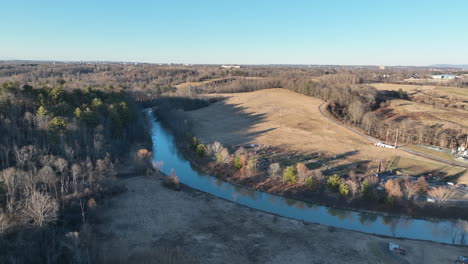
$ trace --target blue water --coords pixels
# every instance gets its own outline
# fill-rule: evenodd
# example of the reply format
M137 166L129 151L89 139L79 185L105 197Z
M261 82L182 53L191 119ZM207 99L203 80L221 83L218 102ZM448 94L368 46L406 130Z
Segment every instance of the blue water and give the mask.
M459 244L468 245L468 221L435 221L415 219L400 217L393 217L321 206L282 197L237 186L223 181L217 178L196 171L177 149L173 135L158 122L154 120L152 113L148 110L148 115L151 121L154 161L163 161L162 171L168 175L173 168L181 182L191 187L213 195L245 206L274 214L308 222L315 223L373 234L413 239L426 240L450 244Z

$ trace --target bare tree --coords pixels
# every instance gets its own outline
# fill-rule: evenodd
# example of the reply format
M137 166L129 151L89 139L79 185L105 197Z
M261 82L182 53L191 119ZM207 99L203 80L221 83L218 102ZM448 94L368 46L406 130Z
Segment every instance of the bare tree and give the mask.
M20 149L17 148L19 147L14 146L14 151L17 163L18 163L19 167L23 169L34 160L35 156L39 153L36 147L32 145L27 145L29 146L25 146Z
M405 180L403 183L404 188L405 192L406 199L411 200L415 197L419 190L417 184L413 182L410 180Z
M47 223L52 222L56 220L58 215L58 204L56 200L45 193L40 192L34 189L32 189L26 197L23 204L22 213L23 217L26 222L31 222L35 225L41 227Z
M78 164L73 164L71 168L72 176L73 189L74 193L78 193L78 179L81 175L82 171L81 166Z
M435 199L435 201L438 205L440 207L446 203L447 203L447 201L454 197L455 193L455 191L447 187L439 187L429 190L428 195Z
M56 175L54 171L51 167L46 165L39 170L37 174L38 180L41 184L42 183L45 188L45 189L49 191L54 190L56 195L57 195L56 184L57 179Z
M385 188L389 197L392 197L398 199L402 198L403 194L399 181L395 179L391 180L388 180L385 184Z
M349 187L352 197L353 198L355 198L356 194L357 194L359 189L358 190L358 185L355 181L351 180L347 180L346 183Z
M365 179L369 185L369 186L373 187L377 185L379 182L379 178L374 175L367 175L365 178Z
M158 171L161 172L162 172L162 170L164 163L163 161L153 161L153 168Z
M420 194L424 194L427 193L428 189L428 184L425 178L421 176L417 179L416 184L418 191Z
M9 218L7 214L5 213L0 209L0 234L3 233L9 224Z
M296 166L297 173L299 181L299 182L304 183L305 183L310 174L309 170L308 169L305 165L304 163L298 163Z
M215 156L219 154L223 149L223 147L221 143L216 141L216 142L213 143L208 145L206 151L207 151L207 155L211 156Z
M268 170L270 178L275 180L280 178L281 167L279 163L273 163L272 165L271 163Z
M19 190L20 182L17 176L17 172L15 168L9 168L5 170L3 170L0 174L0 178L5 185L7 190L6 199L7 210L11 213L14 211L16 203L17 197L17 193Z
M226 148L224 148L219 152L220 153L216 155L216 159L218 163L229 163L231 159L231 156L229 152Z
M323 183L325 179L325 177L320 169L316 169L311 172L312 177L313 177L315 182L319 184Z

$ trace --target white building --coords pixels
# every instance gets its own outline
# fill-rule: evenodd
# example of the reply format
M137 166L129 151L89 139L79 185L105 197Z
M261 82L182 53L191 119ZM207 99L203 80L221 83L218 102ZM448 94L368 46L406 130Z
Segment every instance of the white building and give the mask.
M242 67L239 65L222 65L221 68L232 69L238 69Z
M443 74L439 75L432 75L432 78L435 79L446 79L448 80L455 79L458 77L455 75L446 74Z

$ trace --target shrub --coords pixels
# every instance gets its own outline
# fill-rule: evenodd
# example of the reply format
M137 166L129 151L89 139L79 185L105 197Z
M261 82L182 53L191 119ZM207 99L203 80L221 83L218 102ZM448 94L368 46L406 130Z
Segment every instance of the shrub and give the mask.
M244 166L243 165L242 161L241 156L236 156L234 159L234 166L236 169L240 169Z
M49 126L50 128L53 132L58 134L61 133L65 132L67 125L66 121L62 118L58 117L54 117L51 121L50 119Z
M343 196L347 196L349 193L350 189L348 185L344 182L341 182L339 186L339 193Z
M45 107L41 105L36 112L37 116L44 116L48 114L48 112Z
M305 182L305 186L310 189L313 189L315 186L316 182L313 177L309 176L306 180Z
M341 178L336 174L335 174L328 178L327 183L328 187L334 191L338 191L339 188L341 183Z
M360 188L361 193L364 198L372 200L376 200L378 198L377 195L372 186L367 180L364 180L361 184L361 190Z
M206 151L206 148L204 144L198 144L196 148L196 154L201 157L205 155Z
M293 184L297 182L297 172L295 167L293 166L289 166L285 168L283 172L283 181L289 184Z

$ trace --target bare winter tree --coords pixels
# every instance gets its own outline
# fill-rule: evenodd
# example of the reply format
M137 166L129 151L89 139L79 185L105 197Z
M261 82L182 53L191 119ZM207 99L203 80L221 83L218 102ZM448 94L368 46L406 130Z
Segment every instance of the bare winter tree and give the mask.
M7 209L10 213L14 211L15 207L17 194L19 187L20 183L18 178L17 176L16 169L12 168L7 168L9 169L3 170L0 174L0 178L5 185L7 190L6 199L6 201Z
M281 167L279 163L274 163L270 165L268 170L270 178L275 180L280 178Z
M454 197L455 193L456 192L447 187L439 187L429 190L428 195L435 199L435 200L439 207L442 207L445 203L446 205L447 201Z
M56 200L45 193L32 189L26 197L24 201L22 211L23 219L27 222L31 222L35 225L41 227L45 225L46 223L56 221L58 214L58 204Z
M82 172L81 166L78 164L73 164L71 168L72 175L72 179L73 189L74 193L78 193L78 179L80 176Z
M359 188L358 189L358 185L355 181L351 180L347 180L346 183L349 187L352 197L352 198L356 198L355 197L358 192Z
M206 152L207 155L210 156L215 156L219 154L223 149L223 147L221 143L216 141L217 142L215 142L211 144L207 145Z
M392 180L388 180L385 184L385 188L389 197L393 197L394 198L399 199L403 197L403 192L402 192L400 184L398 180L394 179Z
M54 171L51 167L46 165L39 170L37 174L38 180L44 187L46 191L54 191L57 197L56 183L57 179L56 175Z
M296 166L297 174L300 182L303 183L306 181L310 174L309 170L308 169L305 165L304 163L298 163Z
M411 200L415 197L419 190L418 185L410 180L406 180L403 182L403 186L405 191L405 195L406 199Z
M25 169L26 165L31 163L38 152L37 148L32 145L28 145L30 146L25 146L20 149L16 146L14 147L14 151L17 163L18 163L19 167Z

